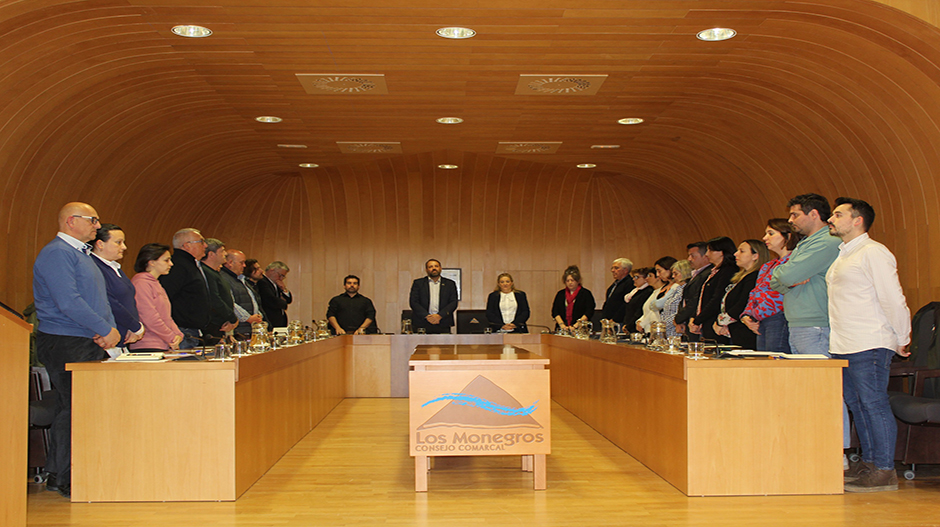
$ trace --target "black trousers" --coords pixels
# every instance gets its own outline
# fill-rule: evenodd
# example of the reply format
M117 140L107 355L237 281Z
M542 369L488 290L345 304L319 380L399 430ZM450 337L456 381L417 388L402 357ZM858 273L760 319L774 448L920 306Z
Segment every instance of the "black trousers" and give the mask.
M55 335L37 332L36 345L38 359L45 365L53 387L57 391L56 412L50 431L50 444L47 458L46 471L56 475L56 482L61 487L70 485L71 457L71 391L72 385L71 372L64 370L67 363L105 360L108 354L90 338Z

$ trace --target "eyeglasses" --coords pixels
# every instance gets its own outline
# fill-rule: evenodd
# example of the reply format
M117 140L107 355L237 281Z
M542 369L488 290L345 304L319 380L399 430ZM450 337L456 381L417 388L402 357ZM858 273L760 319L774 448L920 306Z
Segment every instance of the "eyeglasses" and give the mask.
M92 225L99 224L100 226L100 223L99 218L93 216L77 215L73 215L70 217L74 217L81 218L88 220Z
M193 240L185 242L184 241L184 245L190 243L204 244L208 245L206 241L204 239L201 239L197 240Z

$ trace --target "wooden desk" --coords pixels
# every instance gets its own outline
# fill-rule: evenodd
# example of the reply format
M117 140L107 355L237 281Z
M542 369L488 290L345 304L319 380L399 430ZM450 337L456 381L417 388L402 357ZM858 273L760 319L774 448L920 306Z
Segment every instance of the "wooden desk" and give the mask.
M512 345L419 345L410 359L409 414L410 452L415 458L415 492L427 492L431 456L522 455L522 470L533 472L533 486L537 491L546 489L545 456L551 452L550 378L547 359Z
M841 494L843 490L842 461L842 370L846 360L780 360L758 359L692 361L680 355L670 355L627 346L543 335L543 351L552 361L552 393L556 401L687 495Z
M0 457L0 526L18 526L26 524L26 486L24 477L27 473L28 430L29 426L28 412L29 390L29 343L32 326L4 309L0 309L0 424L0 443L4 452Z
M345 339L335 338L236 359L232 362L102 363L76 363L67 366L73 372L72 501L232 501L242 494L345 397Z

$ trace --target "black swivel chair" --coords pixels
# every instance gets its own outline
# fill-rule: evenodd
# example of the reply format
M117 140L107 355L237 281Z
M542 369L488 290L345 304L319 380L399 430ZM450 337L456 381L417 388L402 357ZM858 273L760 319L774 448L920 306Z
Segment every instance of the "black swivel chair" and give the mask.
M913 481L917 464L940 464L940 398L924 397L924 389L927 379L940 378L940 369L915 371L914 375L913 390L912 394L894 392L890 396L891 408L898 422L898 438L895 459L912 466L902 474L907 479Z
M29 428L28 451L28 466L34 470L33 480L37 483L44 483L48 475L44 469L46 465L50 439L50 434L49 430L55 416L56 398L56 391L42 391L40 373L33 370L30 374L29 389Z

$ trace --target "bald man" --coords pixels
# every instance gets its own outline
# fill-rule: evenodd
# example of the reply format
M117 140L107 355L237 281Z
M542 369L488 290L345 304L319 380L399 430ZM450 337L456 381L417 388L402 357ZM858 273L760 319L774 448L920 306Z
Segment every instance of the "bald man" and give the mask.
M234 332L241 334L250 335L252 323L263 321L260 299L252 288L246 282L246 276L244 275L246 258L245 254L239 250L227 250L225 260L220 271L221 276L229 286L234 300L234 310L239 322Z
M104 350L116 346L120 338L108 301L105 279L92 259L90 242L94 239L100 225L97 211L89 204L75 202L64 205L58 216L59 231L56 237L40 251L33 268L33 290L37 316L39 320L36 340L37 356L45 366L57 395L56 413L51 428L51 438L46 468L50 475L47 485L48 490L56 490L65 497L70 497L71 397L71 373L64 370L67 363L103 360L109 356Z

